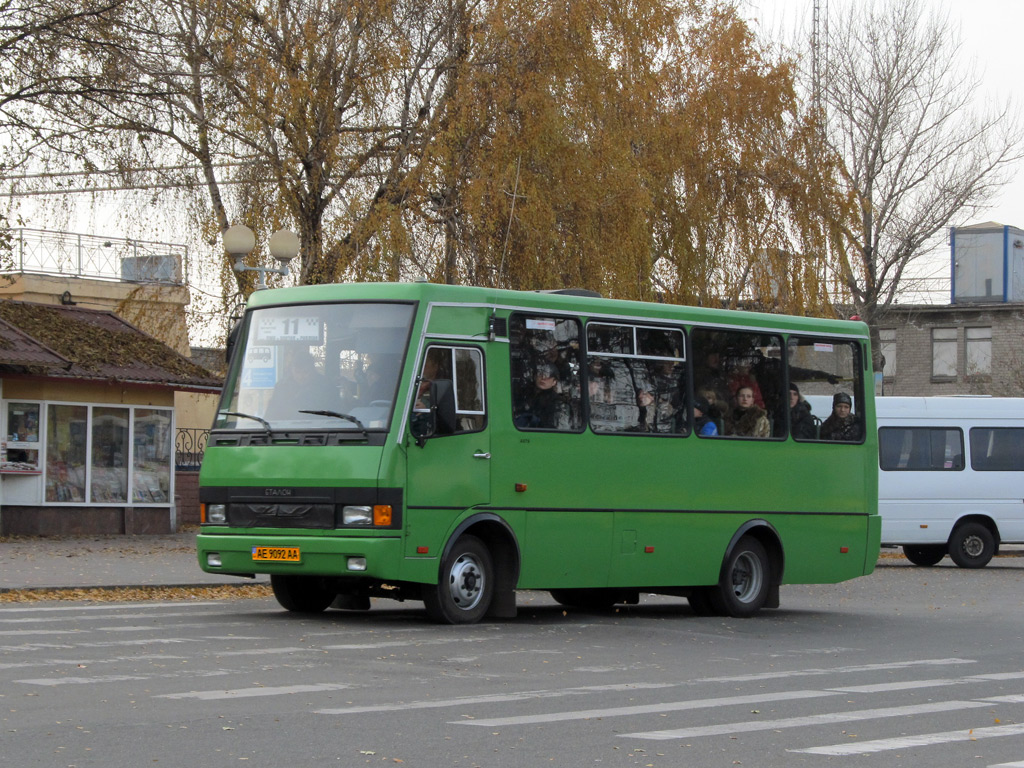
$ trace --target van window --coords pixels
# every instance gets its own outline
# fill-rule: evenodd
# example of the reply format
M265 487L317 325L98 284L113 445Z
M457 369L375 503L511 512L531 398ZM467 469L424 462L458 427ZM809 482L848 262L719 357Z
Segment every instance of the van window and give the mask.
M963 434L959 428L931 428L885 427L879 430L879 446L880 468L885 471L898 471L902 470L919 471L956 471L963 470L965 466L963 458Z
M974 428L970 429L971 461L972 468L977 471L1024 471L1024 428Z

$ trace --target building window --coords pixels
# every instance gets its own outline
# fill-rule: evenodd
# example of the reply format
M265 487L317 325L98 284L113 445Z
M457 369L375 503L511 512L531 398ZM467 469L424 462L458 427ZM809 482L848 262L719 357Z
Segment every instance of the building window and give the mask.
M971 376L986 376L991 374L992 352L992 327L965 328L966 375Z
M173 411L162 408L49 403L44 405L45 418L44 468L43 499L46 504L102 504L106 505L143 504L167 505L173 499Z
M84 406L50 404L48 408L47 419L46 469L45 498L47 502L84 502L86 498L86 472L88 407Z
M957 328L934 328L932 332L932 378L955 378L957 374Z
M888 379L896 377L896 329L879 329L880 348L880 352L883 358L883 377Z
M170 471L172 463L173 437L171 427L171 411L139 408L134 411L133 426L134 430L133 459L133 501L139 503L168 503L171 486Z

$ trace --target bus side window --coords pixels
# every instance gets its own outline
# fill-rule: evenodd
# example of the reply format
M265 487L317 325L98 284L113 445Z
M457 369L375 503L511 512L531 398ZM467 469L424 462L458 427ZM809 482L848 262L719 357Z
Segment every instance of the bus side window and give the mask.
M819 440L834 442L859 443L865 439L862 405L864 401L864 382L861 349L857 343L824 338L812 338L792 336L788 339L789 391L789 430L793 439L798 441Z
M513 314L509 323L512 415L515 426L521 430L538 430L572 432L581 432L583 428L580 364L580 329L578 320L561 317L547 317Z
M688 420L684 405L686 386L685 345L682 331L674 328L638 326L603 321L587 323L587 385L590 429L597 433L616 433L687 434Z
M782 393L784 362L782 358L782 340L778 335L743 332L695 329L692 334L694 365L694 393L708 401L711 421L722 424L724 436L766 439L785 437L785 400Z

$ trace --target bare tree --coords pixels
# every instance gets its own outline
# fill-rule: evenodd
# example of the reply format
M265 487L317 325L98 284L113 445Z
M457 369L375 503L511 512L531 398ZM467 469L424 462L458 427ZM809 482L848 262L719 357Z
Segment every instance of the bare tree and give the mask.
M843 157L859 209L859 226L846 232L849 244L839 267L858 314L875 329L900 292L902 278L911 263L928 252L931 239L952 222L975 214L1005 182L1010 165L1024 155L1018 112L1009 103L993 112L978 107L979 78L962 63L960 38L949 22L948 13L934 12L919 0L894 0L882 4L851 0L830 23L824 97L828 138Z

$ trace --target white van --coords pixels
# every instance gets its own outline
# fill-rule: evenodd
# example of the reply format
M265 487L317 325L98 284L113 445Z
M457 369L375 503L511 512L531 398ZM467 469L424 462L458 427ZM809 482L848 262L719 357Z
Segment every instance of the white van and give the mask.
M956 397L880 397L875 400L879 433L879 512L882 518L882 545L901 546L906 557L917 565L932 566L948 554L960 568L983 568L997 552L1001 543L1024 543L1024 398Z

